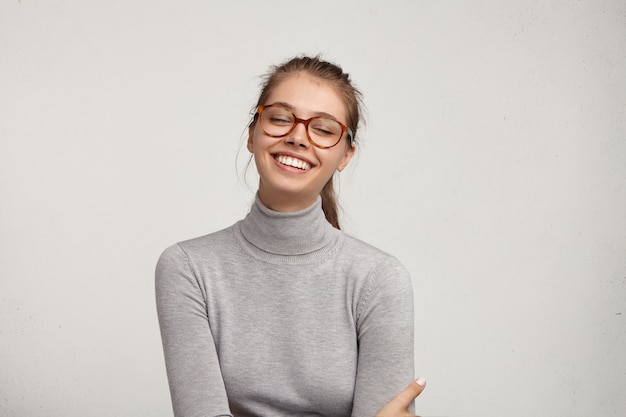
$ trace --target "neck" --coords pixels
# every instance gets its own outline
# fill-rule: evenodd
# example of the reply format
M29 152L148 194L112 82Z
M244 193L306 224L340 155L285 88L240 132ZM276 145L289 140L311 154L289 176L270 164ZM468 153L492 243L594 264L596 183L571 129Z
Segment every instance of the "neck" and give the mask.
M273 211L280 212L295 212L306 209L316 202L318 195L311 196L296 194L285 195L285 193L272 193L267 191L260 187L257 196L263 205Z

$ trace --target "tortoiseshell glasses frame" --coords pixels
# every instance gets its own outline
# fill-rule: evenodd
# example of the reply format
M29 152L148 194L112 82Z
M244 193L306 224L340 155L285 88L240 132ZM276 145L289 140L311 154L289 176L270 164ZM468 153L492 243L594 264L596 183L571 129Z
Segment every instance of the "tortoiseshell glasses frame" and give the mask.
M284 137L292 133L295 129L298 123L302 123L305 127L306 135L309 142L313 145L321 149L328 149L334 147L340 142L346 132L348 141L351 145L353 136L350 128L333 118L322 116L316 116L305 120L296 117L290 109L279 105L274 104L272 105L261 105L257 107L257 111L258 121L263 132L270 137L279 138ZM266 112L264 117L265 110L274 110L274 113Z

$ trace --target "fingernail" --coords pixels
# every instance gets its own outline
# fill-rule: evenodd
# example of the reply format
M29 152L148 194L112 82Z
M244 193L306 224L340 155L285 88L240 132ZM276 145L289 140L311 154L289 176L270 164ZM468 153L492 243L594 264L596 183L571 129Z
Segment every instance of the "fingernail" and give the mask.
M421 377L417 379L416 380L415 382L419 385L423 387L425 386L426 382L425 378Z

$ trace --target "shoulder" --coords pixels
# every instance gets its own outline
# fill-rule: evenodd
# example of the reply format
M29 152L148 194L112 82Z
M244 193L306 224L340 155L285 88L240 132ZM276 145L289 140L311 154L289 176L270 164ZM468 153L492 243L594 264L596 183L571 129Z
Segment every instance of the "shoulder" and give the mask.
M365 323L373 324L388 318L394 320L400 316L404 320L413 316L413 287L411 278L408 271L400 261L394 256L361 240L346 234L344 245L342 249L344 258L349 260L352 269L360 278L361 285L357 285L357 302L355 315L359 329L364 330Z
M181 241L166 248L161 256L169 256L175 253L184 253L187 257L192 258L198 255L205 254L208 252L217 251L224 248L227 248L236 243L233 237L233 229L236 224L221 230L197 237Z
M401 262L394 256L382 250L348 234L344 233L345 237L340 256L340 261L348 266L350 270L361 276L367 291L390 291L391 293L406 292L412 293L412 285L410 276L407 270Z
M236 224L215 232L205 235L179 242L178 245L186 252L191 252L213 250L219 249L225 245L229 245L234 242L233 235L233 230L237 223Z
M180 267L187 267L191 264L203 259L215 259L219 257L222 252L232 252L233 245L237 245L233 233L234 224L224 229L212 233L178 242L166 248L161 254L157 263L157 270L162 268L175 266Z
M396 257L374 246L344 232L344 243L342 249L342 255L349 263L358 264L369 267L372 271L379 270L397 269L406 271L404 267Z

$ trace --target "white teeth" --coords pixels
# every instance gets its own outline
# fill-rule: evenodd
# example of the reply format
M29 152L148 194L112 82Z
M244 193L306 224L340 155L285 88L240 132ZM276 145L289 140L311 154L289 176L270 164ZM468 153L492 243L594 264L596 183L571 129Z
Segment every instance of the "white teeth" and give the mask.
M276 159L279 163L297 168L304 170L307 170L311 168L310 164L302 160L295 158L287 156L281 155L277 155Z

